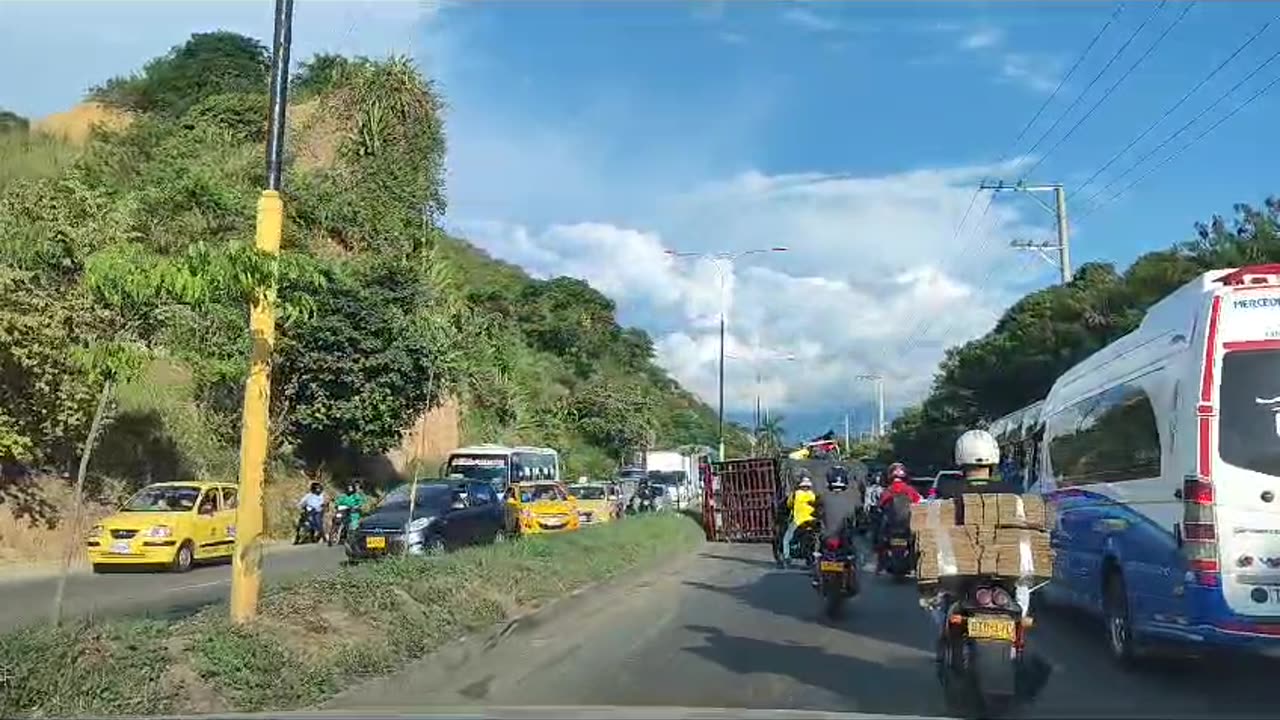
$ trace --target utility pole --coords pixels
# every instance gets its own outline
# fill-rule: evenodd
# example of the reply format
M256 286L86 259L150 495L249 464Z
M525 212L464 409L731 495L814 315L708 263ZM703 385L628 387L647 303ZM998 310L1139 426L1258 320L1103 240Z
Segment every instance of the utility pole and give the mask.
M877 418L873 430L874 434L877 439L883 436L885 431L884 381L884 377L877 374L863 374L855 376L855 379L870 381L875 382L875 387L877 407Z
M258 289L250 309L251 356L243 403L238 501L235 524L235 551L233 555L230 612L233 622L244 623L256 618L261 581L263 510L263 490L268 452L271 367L275 338L275 310L276 290L273 280L268 287ZM266 154L266 186L257 203L255 248L275 263L279 253L283 226L283 203L280 195L284 142L293 0L275 0L273 49L270 82L269 130Z
M1056 250L1059 258L1056 263L1060 270L1062 284L1070 283L1073 276L1070 259L1069 244L1069 235L1066 206L1065 191L1062 184L1050 184L1028 185L1023 182L1008 184L1001 181L996 183L981 182L979 188L983 190L1024 192L1038 202L1042 207L1056 218L1057 240L1056 245L1048 243L1032 243L1028 241L1015 241L1010 245L1016 249L1033 250L1047 258L1045 251ZM1051 207L1031 193L1052 191L1055 196L1055 206Z
M850 420L850 415L846 412L844 416L844 430L845 452L849 453L851 445Z
M680 252L667 249L665 255L675 258L694 258L707 259L714 263L720 288L719 334L718 405L718 452L720 462L725 460L724 411L725 348L726 328L728 307L726 289L726 279L734 261L742 256L765 253L785 252L789 249L783 245L767 248L752 249L734 252L705 253L699 252Z

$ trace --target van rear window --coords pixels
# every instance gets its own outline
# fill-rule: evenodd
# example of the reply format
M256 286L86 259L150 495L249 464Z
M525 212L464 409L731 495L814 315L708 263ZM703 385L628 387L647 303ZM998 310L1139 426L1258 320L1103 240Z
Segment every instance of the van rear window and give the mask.
M1223 356L1218 450L1222 460L1234 466L1280 477L1280 350L1239 350L1230 352Z

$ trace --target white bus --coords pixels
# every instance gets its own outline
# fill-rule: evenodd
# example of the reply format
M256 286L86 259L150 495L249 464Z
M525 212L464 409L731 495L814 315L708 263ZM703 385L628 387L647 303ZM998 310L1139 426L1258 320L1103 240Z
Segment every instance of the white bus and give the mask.
M544 447L504 446L492 444L483 444L455 449L449 455L442 470L443 476L460 475L468 479L490 481L500 494L511 483L536 480L562 481L559 456L556 450Z
M1108 645L1118 661L1129 662L1152 644L1182 643L1264 650L1280 647L1280 264L1207 272L1150 307L1139 328L1089 357L1055 382L1040 413L1044 424L1039 485L1054 510L1055 567L1047 598L1104 615Z

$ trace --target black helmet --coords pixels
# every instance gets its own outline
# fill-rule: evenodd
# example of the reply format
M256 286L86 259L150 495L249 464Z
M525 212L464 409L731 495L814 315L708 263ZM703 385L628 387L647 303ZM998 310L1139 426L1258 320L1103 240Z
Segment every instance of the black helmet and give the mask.
M829 469L827 473L827 482L828 488L834 491L842 491L847 489L849 483L848 472L844 467L838 466Z
M312 482L310 486L310 492L314 494L319 494L323 491L323 487L321 483L317 482Z

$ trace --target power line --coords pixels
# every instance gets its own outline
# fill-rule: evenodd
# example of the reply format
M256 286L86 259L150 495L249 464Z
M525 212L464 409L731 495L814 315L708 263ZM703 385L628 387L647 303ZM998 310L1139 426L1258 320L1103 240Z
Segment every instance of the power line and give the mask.
M1152 131L1161 124L1201 88L1219 73L1247 48L1251 44L1266 31L1273 21L1267 21L1255 34L1250 37L1207 75L1189 90L1157 119L1114 155L1077 188L1076 193L1081 192L1119 159Z
M1120 3L1079 54L1074 62L1055 88L1017 135L1014 140L996 164L1001 165L1016 149L1018 144L1039 119L1082 64L1107 30L1116 20L1124 10L1124 4ZM908 351L927 329L928 317L918 317L912 325L912 330L898 346L898 352ZM961 231L974 206L981 191L980 186L974 192L950 243L955 246L961 235ZM988 214L994 201L995 192L988 195L987 201L974 227L981 226ZM966 238L958 243L957 253L962 252L964 247L971 242L972 237L976 234L976 230L967 234ZM881 356L881 364L885 362L890 351L886 343ZM982 252L991 241L988 236L977 251Z
M1230 88L1211 102L1198 113L1132 164L1124 171L1098 191L1085 200L1086 205L1093 202L1099 197L1122 180L1158 151L1167 145L1192 126L1280 56L1280 51L1276 51ZM1098 208L1089 206L1084 209L1083 214L1090 214Z
M1032 153L1057 127L1075 108L1133 41L1150 20L1163 8L1168 0L1162 0L1157 6L1130 35L1086 86L1076 98L1068 107L1028 150L1027 154ZM1026 179L1025 172L1022 179Z
M1085 48L1079 55L1069 70L1061 79L1053 91L1015 138L1009 151L1004 154L1007 157L1039 118L1070 79L1108 28L1122 12L1124 4L1120 4L1109 18L1099 29Z
M1277 76L1247 99L1229 112L1188 142L1154 166L1148 169L1145 173L1113 195L1108 199L1107 203L1113 202L1129 190L1144 180L1156 171L1179 156L1190 147L1213 131L1254 101L1280 83L1280 76Z
M1076 123L1048 150L1041 155L1031 167L1026 170L1027 176L1068 139L1073 135L1111 95L1156 49L1169 34L1185 17L1195 5L1194 1L1187 4L1179 15L1164 30L1142 55L1138 57L1102 95ZM1151 19L1150 15L1147 20ZM1141 25L1138 30L1142 29Z

